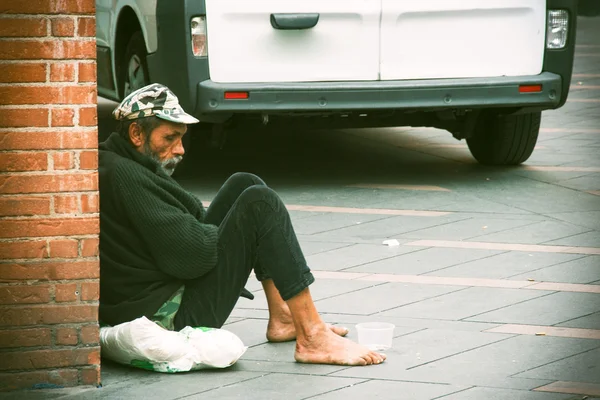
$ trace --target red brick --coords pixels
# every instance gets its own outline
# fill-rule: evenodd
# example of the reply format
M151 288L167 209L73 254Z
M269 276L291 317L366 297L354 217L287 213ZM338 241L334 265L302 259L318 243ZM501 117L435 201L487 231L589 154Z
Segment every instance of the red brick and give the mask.
M99 212L99 198L97 192L92 194L83 194L81 197L81 205L83 213L95 213Z
M47 19L43 18L3 18L0 27L0 37L34 37L47 36Z
M0 326L14 326L47 325L77 323L97 323L98 319L98 306L94 304L87 304L83 305L73 304L71 305L33 305L24 307L4 306L0 307Z
M8 86L0 87L0 105L16 105L39 104L91 104L95 105L97 100L96 87L92 85L78 85L76 86L40 86L34 87ZM74 80L74 69L72 72Z
M79 69L78 82L96 82L97 78L97 71L95 62L87 62L85 63L79 63Z
M86 385L99 385L101 380L100 368L101 367L97 366L93 368L85 368L80 370L80 378L81 384Z
M13 176L0 175L0 187L4 194L31 193L65 192L78 191L89 191L98 189L98 179L96 171L88 173L67 174L51 175L11 175Z
M66 170L73 169L75 166L73 152L58 152L53 154L53 162L54 170Z
M31 329L22 329L0 330L0 348L30 347L45 346L51 346L51 330L48 328L33 328Z
M91 38L87 40L70 41L58 39L42 40L32 40L28 39L7 41L0 39L0 59L9 60L28 60L51 59L96 59L96 44L95 39Z
M81 365L94 365L99 364L99 347L91 348L70 349L60 350L37 350L18 352L12 352L4 353L0 360L0 370L21 370L64 367L71 367Z
M95 234L99 234L99 218L95 217L83 218L62 218L38 218L16 219L9 218L0 220L0 238L38 237L53 236L66 236Z
M71 63L54 63L50 65L50 81L55 82L73 82L75 79L75 64Z
M0 171L6 172L27 171L38 171L47 170L48 164L48 158L47 153L4 153L0 158Z
M67 127L74 126L74 119L75 113L74 109L68 108L62 108L58 109L51 109L51 127Z
M32 389L36 385L44 384L57 385L63 387L78 385L79 379L78 371L73 369L60 369L62 370L42 371L34 371L10 373L0 373L0 391L6 391L20 389Z
M78 20L78 24L77 35L85 37L96 37L96 23L95 18L91 17L80 17Z
M55 213L64 214L76 213L79 212L78 199L78 195L69 195L65 196L54 196L54 209Z
M47 244L45 240L43 241L35 240L37 241L2 242L0 242L0 259L17 259L40 258L44 258L48 257Z
M78 284L73 283L69 284L57 284L55 288L55 302L73 302L78 300L77 285Z
M81 300L86 301L94 301L99 299L99 282L82 282L81 285Z
M14 285L10 286L0 286L0 304L25 304L48 303L50 300L50 293L48 285Z
M78 345L78 331L74 328L57 328L56 333L56 338L55 345Z
M8 282L15 282L25 280L38 280L42 281L49 280L65 280L88 279L95 279L99 278L99 260L92 261L80 261L58 262L51 261L41 262L28 262L5 264L0 264L0 280Z
M46 63L12 63L10 64L0 64L0 83L18 83L41 82L46 82Z
M98 137L97 130L87 130L83 131L58 131L36 132L0 132L0 150L24 150L47 149L70 149L97 148L98 144Z
M47 215L50 211L50 197L18 196L6 196L4 197L0 197L0 216L18 216L41 215Z
M65 17L61 17L52 19L52 35L58 37L70 37L74 36L75 28L74 18Z
M86 151L80 153L80 169L85 170L94 170L98 169L98 151Z
M40 108L15 109L5 108L0 108L0 126L7 128L10 127L45 127L49 126L48 121L49 110Z
M59 1L55 0L37 0L24 2L18 1L6 1L0 2L0 14L6 13L7 14L95 14L95 0L63 0Z
M78 240L70 239L58 239L50 241L50 249L49 256L52 258L73 258L78 257L79 247Z
M82 126L96 126L97 124L97 108L95 107L90 107L88 108L81 108L79 111L79 125Z
M81 242L82 253L81 256L84 257L97 257L99 254L99 240L98 238L95 238L91 239L82 239Z
M92 344L97 345L99 342L99 324L93 325L88 325L81 327L80 332L80 339L83 344Z

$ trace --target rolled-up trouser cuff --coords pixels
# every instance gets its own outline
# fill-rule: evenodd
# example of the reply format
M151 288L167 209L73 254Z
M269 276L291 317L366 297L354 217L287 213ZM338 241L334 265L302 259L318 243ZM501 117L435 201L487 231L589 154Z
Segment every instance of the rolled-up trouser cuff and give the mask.
M286 301L292 298L297 295L302 291L307 288L313 283L314 283L315 279L313 275L310 271L303 272L303 278L299 281L294 283L283 288L278 288L278 289L283 300Z

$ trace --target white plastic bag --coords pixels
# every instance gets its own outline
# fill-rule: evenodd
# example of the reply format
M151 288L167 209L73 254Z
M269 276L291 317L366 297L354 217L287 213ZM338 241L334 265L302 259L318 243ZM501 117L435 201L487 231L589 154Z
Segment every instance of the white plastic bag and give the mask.
M112 327L104 327L100 329L100 343L103 356L116 362L154 371L174 373L207 368L225 368L234 364L245 352L247 348L235 334L222 329L186 327L179 332L169 331L144 317Z

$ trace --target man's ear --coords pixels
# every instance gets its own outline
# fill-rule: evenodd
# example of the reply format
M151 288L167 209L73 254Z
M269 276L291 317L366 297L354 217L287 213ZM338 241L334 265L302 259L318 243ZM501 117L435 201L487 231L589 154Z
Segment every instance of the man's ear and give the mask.
M129 129L128 131L130 140L134 147L139 148L144 144L144 140L145 138L143 134L143 132L140 126L140 125L135 122L134 122L129 125Z

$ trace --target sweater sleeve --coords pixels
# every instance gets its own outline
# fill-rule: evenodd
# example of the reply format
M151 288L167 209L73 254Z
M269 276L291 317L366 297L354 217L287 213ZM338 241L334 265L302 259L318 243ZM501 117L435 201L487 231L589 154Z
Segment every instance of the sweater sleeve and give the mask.
M120 169L115 175L115 181L113 186L114 194L120 198L120 202L129 219L130 224L145 243L158 268L165 273L183 280L197 278L207 273L216 265L217 259L218 226L201 223L196 217L177 206L173 198L153 180L140 174L134 174L124 169Z

